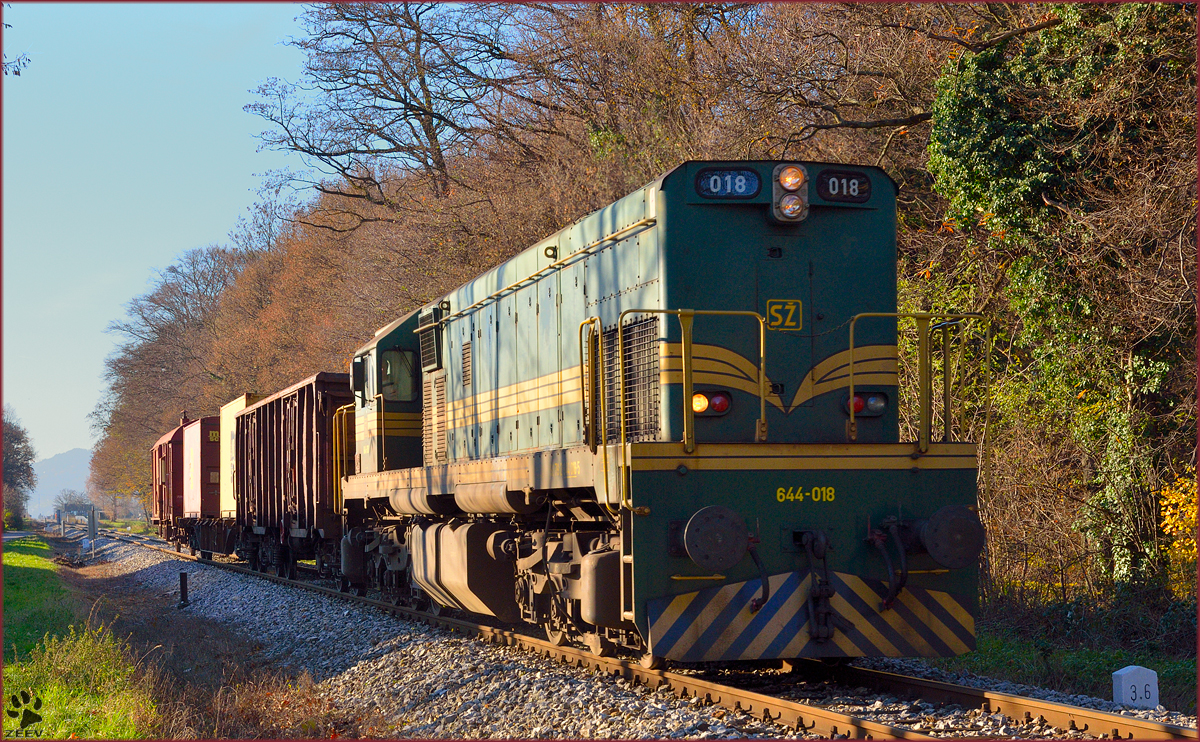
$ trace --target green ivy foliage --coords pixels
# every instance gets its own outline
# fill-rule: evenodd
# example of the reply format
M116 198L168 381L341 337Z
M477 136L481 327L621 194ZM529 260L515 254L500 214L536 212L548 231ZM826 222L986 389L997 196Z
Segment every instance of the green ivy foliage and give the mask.
M1101 184L1119 190L1118 170L1106 155L1121 145L1153 149L1161 132L1154 97L1112 90L1118 74L1140 67L1149 79L1193 75L1188 62L1172 53L1181 35L1194 39L1194 7L1179 5L1055 5L1050 10L1062 23L1025 39L1018 37L977 54L965 54L950 62L936 86L929 166L937 190L950 200L949 216L963 226L984 222L988 228L1032 237L1060 225L1062 215L1044 202L1042 195L1068 202L1079 193L1075 183ZM1087 106L1101 97L1119 105Z
M1079 484L1092 495L1079 514L1078 527L1103 544L1103 568L1114 580L1144 582L1160 571L1154 505L1154 473L1181 453L1165 445L1196 420L1176 407L1194 385L1194 307L1161 323L1161 333L1144 331L1146 310L1127 281L1133 263L1160 262L1166 231L1110 229L1098 238L1095 225L1126 204L1131 211L1163 172L1179 178L1170 167L1171 153L1194 122L1181 120L1181 113L1195 113L1195 6L1174 5L1050 5L1047 16L1059 18L1059 24L949 61L936 87L928 162L936 189L948 202L945 228L968 236L968 243L991 254L998 268L1010 327L1001 330L1012 360L993 388L1003 424L1032 428L1075 441ZM1196 201L1183 198L1173 224L1185 222ZM1194 164L1194 136L1188 135L1190 151L1181 154ZM1195 245L1194 222L1181 238ZM1174 189L1186 195L1190 184L1181 182Z

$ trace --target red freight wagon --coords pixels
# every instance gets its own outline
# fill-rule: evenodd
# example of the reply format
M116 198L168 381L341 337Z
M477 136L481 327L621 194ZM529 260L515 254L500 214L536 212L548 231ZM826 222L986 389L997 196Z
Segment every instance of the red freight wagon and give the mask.
M220 518L220 416L210 416L188 423L183 430L183 517L190 519Z
M272 568L280 575L292 574L296 560L316 559L319 567L341 557L333 552L342 535L342 518L335 502L333 423L335 411L353 401L348 374L319 373L254 404L237 414L235 428L237 521L242 530L244 555L255 569L265 570ZM350 462L342 461L343 471Z
M152 522L158 526L159 535L166 540L175 540L176 519L182 517L184 509L184 496L183 435L184 427L190 422L186 417L181 420L181 425L161 437L151 449L152 465Z

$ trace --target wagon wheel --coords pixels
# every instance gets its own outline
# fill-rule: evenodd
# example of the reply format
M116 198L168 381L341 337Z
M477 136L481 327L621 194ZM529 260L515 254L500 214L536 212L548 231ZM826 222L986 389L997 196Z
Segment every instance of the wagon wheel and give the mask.
M287 550L281 547L277 552L277 556L275 566L275 572L277 577L287 579L288 567L290 561L290 555Z

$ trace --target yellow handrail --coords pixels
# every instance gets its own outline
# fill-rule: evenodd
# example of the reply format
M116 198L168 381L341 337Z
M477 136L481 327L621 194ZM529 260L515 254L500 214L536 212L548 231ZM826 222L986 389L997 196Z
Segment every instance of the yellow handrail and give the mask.
M599 317L590 317L581 322L578 330L580 345L580 371L581 397L585 423L584 429L587 441L593 454L597 451L597 445L601 446L602 467L604 471L605 495L604 507L612 514L616 514L620 509L615 510L608 504L609 484L606 432L605 391L603 383L603 339L602 324ZM597 443L596 418L594 414L589 416L588 396L595 387L592 381L592 364L600 370L599 417L600 424L604 426L603 442ZM591 363L585 364L585 342L590 351L590 337L593 332L597 335L598 353L587 355ZM589 340L585 341L584 330L587 326Z
M970 319L983 320L985 328L984 384L985 419L984 434L984 455L986 472L986 438L990 421L990 357L992 340L991 324L984 315L977 313L940 313L919 312L915 313L859 313L851 319L849 329L849 399L853 400L855 391L854 378L854 332L857 321L862 318L881 318L912 319L916 322L918 331L918 364L919 426L917 446L919 454L927 452L932 438L932 356L930 344L930 322L934 320L959 322ZM948 367L943 369L944 440L949 440L953 424L950 403L950 376ZM853 402L848 405L847 439L853 441L857 440L857 427ZM949 325L943 325L943 357L948 360Z
M374 396L373 401L377 400L379 404L378 411L378 423L377 428L379 432L378 439L378 446L379 450L378 461L378 467L380 471L387 471L386 456L386 407L382 393L378 393Z
M685 453L692 454L695 448L694 411L692 407L692 322L695 315L736 316L754 317L758 322L760 343L759 376L760 415L756 423L754 442L765 442L767 438L766 404L765 333L766 324L764 318L756 312L731 310L655 309L634 309L625 309L619 314L617 325L618 363L618 381L620 392L620 450L619 469L621 505L632 510L632 502L625 499L629 487L625 486L628 466L626 444L624 361L622 330L624 318L629 314L664 314L677 316L680 320L682 335L684 442Z
M334 413L333 420L333 452L334 484L334 514L342 514L342 487L341 483L343 446L345 441L342 442L344 422L347 412L353 410L355 404L351 403L337 408Z

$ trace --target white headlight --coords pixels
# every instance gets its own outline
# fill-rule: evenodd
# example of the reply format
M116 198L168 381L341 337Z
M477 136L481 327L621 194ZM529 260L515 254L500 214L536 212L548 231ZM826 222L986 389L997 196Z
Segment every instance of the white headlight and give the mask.
M800 197L794 194L786 194L779 200L779 210L781 214L787 218L797 218L801 216L806 209L806 205Z

